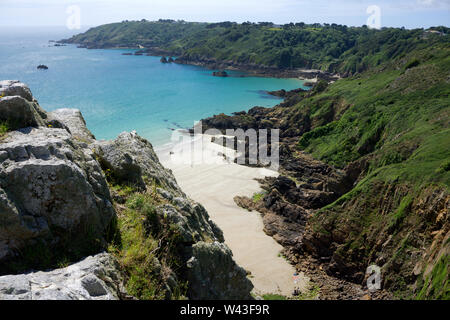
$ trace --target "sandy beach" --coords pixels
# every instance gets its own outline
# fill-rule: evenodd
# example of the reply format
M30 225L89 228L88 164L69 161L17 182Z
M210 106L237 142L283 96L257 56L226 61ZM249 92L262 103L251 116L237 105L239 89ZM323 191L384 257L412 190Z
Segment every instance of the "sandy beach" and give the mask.
M197 150L193 153L189 153L167 147L156 150L161 161L164 165L172 170L179 184L189 197L203 205L209 213L212 219L224 232L225 242L231 249L237 263L251 273L249 277L253 284L255 294L279 294L290 297L296 287L302 291L306 289L308 280L301 274L296 284L293 278L295 271L294 267L279 254L283 247L273 239L264 233L262 218L258 212L250 212L237 206L233 200L235 196L251 196L261 190L255 178L262 178L266 176L277 176L276 172L266 169L252 168L225 161L218 153L224 153L233 158L234 151L210 142L211 137L203 135L194 139L202 139L203 149L208 151L202 153Z

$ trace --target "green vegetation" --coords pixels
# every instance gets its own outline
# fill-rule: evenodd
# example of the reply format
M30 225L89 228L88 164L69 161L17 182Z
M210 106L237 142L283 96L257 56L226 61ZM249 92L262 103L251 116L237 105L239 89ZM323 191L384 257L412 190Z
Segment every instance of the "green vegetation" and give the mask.
M448 194L450 185L449 165L450 161L450 105L449 101L450 89L448 78L450 71L450 43L438 42L431 46L414 50L398 58L353 77L340 80L330 85L320 93L314 93L293 107L288 116L300 118L310 116L311 130L300 136L298 148L336 167L343 168L353 162L363 164L362 179L351 191L315 214L310 220L315 232L326 238L337 235L342 238L342 242L335 252L344 265L358 264L362 270L383 249L388 259L383 268L387 275L386 286L399 297L438 298L447 298L443 275L448 275L447 264L438 263L424 282L431 284L419 293L413 292L411 278L404 280L414 267L410 252L420 252L425 232L427 241L431 241L431 232L436 226L417 206L433 199L432 194ZM388 236L392 236L391 246L382 249L378 244L384 242Z
M9 130L10 132L9 126L6 122L0 122L0 138L2 138Z
M448 276L449 262L450 258L446 253L440 257L439 261L435 264L432 270L431 275L428 275L425 280L421 277L418 282L420 289L416 299L437 299L450 300L450 290Z
M283 127L283 133L289 132L289 138L298 137L297 149L340 169L351 165L362 173L354 188L331 204L318 211L308 221L320 241L336 248L333 253L342 274L355 275L379 258L382 262L384 286L399 298L448 299L448 254L423 269L420 277L410 276L419 258L428 252L437 230L444 229L448 222L437 222L436 207L445 207L450 185L450 83L450 29L443 27L433 28L448 34L444 36L427 33L422 29L411 30L388 28L377 30L336 25L306 24L301 23L276 26L271 23L192 23L169 21L148 22L142 21L103 25L68 40L91 47L143 46L165 50L187 61L231 61L237 65L254 64L282 69L309 68L350 75L331 84L320 82L309 93L303 93L291 104L275 108L265 114L267 128L273 123L267 119L276 118ZM301 295L299 299L315 299L320 289L313 286L309 293ZM245 113L240 119L243 124L259 123L250 115ZM145 209L134 209L129 203L126 209L144 216ZM253 197L254 202L260 201L264 195L257 192ZM156 244L145 244L151 252ZM360 283L362 277L352 279Z
M310 283L307 291L299 294L300 295L292 297L288 297L278 294L265 294L261 297L265 300L317 300L320 293L320 289L317 285L313 284Z
M447 82L447 75L450 69L449 45L437 44L433 47L418 51L411 54L422 61L420 65L404 71L395 67L401 67L403 59L391 62L392 66L388 71L384 66L356 77L341 80L331 85L323 92L305 99L296 107L296 111L311 114L311 122L321 124L303 135L298 143L300 148L311 153L317 158L342 168L349 163L371 154L371 164L369 172L386 177L394 172L405 180L414 181L427 177L435 182L439 181L449 183L445 168L450 155L448 149L441 146L450 145L450 138L448 126L449 112L448 97L450 93L450 87ZM332 108L332 117L326 118L328 108ZM390 170L379 170L388 166ZM444 170L434 171L441 166Z
M272 300L270 301L279 300L287 300L287 297L283 296L284 295L274 294L265 294L261 297L265 300Z
M401 57L414 50L426 48L435 41L449 41L435 34L424 37L424 29L409 30L390 28L379 30L372 30L366 27L349 27L341 25L292 23L277 27L270 23L245 23L239 24L230 22L214 23L190 23L182 21L161 20L153 22L143 20L109 24L93 28L82 34L72 37L69 42L94 47L137 47L141 45L148 48L161 48L177 56L183 56L186 60L213 59L220 61L233 61L240 64L253 64L283 68L312 68L337 72L359 73L371 68ZM449 28L440 27L444 32L449 33ZM416 66L414 61L410 67Z
M307 292L305 293L301 293L299 296L295 297L297 301L298 300L317 300L320 293L320 289L317 285L313 284L310 284L310 286Z
M259 202L263 199L266 194L265 192L256 192L258 193L254 193L252 199L254 203L258 203Z
M118 216L118 227L113 241L108 250L117 258L127 277L126 282L126 289L129 294L139 299L149 300L166 299L183 299L187 288L187 283L177 283L176 287L168 291L166 285L170 277L180 268L181 264L178 257L177 248L180 238L177 227L167 222L165 218L157 215L155 207L163 202L154 191L139 192L130 186L115 186L111 188L126 200L125 205L116 205ZM170 279L175 283L175 279Z
M72 38L73 42L83 44L91 44L97 47L130 47L137 48L139 45L147 47L159 47L176 40L183 36L192 35L204 29L204 24L192 23L173 23L166 21L151 22L144 20L139 21L124 21L120 23L113 23L90 29L85 33L76 36Z

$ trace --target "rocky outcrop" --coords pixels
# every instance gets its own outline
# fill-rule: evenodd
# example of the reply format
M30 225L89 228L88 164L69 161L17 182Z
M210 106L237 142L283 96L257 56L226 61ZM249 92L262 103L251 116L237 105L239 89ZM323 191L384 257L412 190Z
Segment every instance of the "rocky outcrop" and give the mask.
M6 80L8 81L0 81L0 122L7 122L11 129L16 129L30 126L34 127L46 125L46 121L47 115L33 98L30 91L26 85L18 81Z
M48 113L48 123L54 127L61 127L66 129L70 134L71 132L72 137L80 141L83 141L87 143L92 143L95 139L95 137L86 126L86 123L80 111L76 109L68 109L59 109Z
M109 141L102 141L96 142L94 147L99 159L100 163L105 170L109 170L113 179L120 183L131 183L136 185L142 189L145 189L147 183L155 183L160 187L170 190L178 196L184 194L178 186L174 177L171 173L162 166L151 144L146 140L141 137L135 132L123 132L115 140Z
M226 299L234 300L251 299L250 292L253 286L250 281L244 281L241 279L246 279L246 271L236 265L232 257L231 251L225 244L216 242L212 243L199 242L192 246L192 257L187 261L188 273L188 280L191 285L191 299L217 299L221 300Z
M23 98L28 101L33 101L33 97L31 92L29 88L24 84L16 80L7 80L3 81L0 81L0 96L19 96Z
M116 300L126 298L126 293L123 286L123 278L119 266L112 256L105 253L94 256L90 256L79 262L68 267L46 272L36 272L25 274L4 276L0 277L0 300Z
M239 196L235 200L240 206L250 210L256 210L263 215L264 231L285 247L285 256L294 260L297 253L301 251L302 239L307 224L307 220L311 213L333 202L352 187L352 182L343 170L338 170L319 161L303 153L297 153L296 157L283 155L281 161L282 167L280 176L276 178L267 178L261 182L265 195L261 201L255 202L251 199Z
M363 271L371 263L380 266L383 274L382 287L391 291L405 290L405 286L421 299L427 296L441 298L448 294L447 281L449 275L440 275L432 284L431 273L445 272L449 254L448 240L450 227L448 216L450 205L450 198L445 189L429 188L423 190L414 198L407 195L411 192L408 186L397 184L385 185L379 184L371 184L371 190L352 201L343 201L341 205L327 210L324 214L314 216L302 239L302 249L316 257L327 257L327 263L324 267L326 273L358 283L363 283L366 279ZM362 222L348 218L356 212L372 222L369 233ZM377 215L373 214L374 207L380 211Z
M213 76L218 77L228 77L228 73L227 72L222 70L223 71L217 71L213 72Z
M160 62L165 64L168 63L167 59L164 55L162 58L161 56Z
M299 94L303 92L307 92L308 91L301 88L300 88L292 90L288 91L287 91L283 89L275 91L268 91L267 93L274 96L287 99Z
M76 259L91 253L106 245L105 233L115 215L105 177L91 150L85 142L75 139L68 128L56 118L50 119L48 115L33 98L27 86L17 81L0 81L2 96L0 103L0 119L8 123L10 129L19 129L3 136L0 146L0 247L1 273L14 272L22 269L39 267L59 255ZM77 132L76 125L71 125L73 131ZM61 119L67 113L61 112Z
M179 244L180 256L183 264L178 273L179 277L188 281L188 297L192 299L251 299L250 292L253 286L246 276L246 271L237 265L233 259L231 250L224 244L223 233L211 219L203 206L186 197L178 185L171 171L162 166L150 143L135 132L123 132L114 141L101 141L93 144L99 161L104 169L109 173L110 179L116 183L138 187L142 190L146 188L155 188L160 197L164 199L163 203L156 207L156 213L160 220L166 219L169 224L176 227L180 236Z
M0 213L1 217L0 232L0 261L25 259L21 253L24 248L40 245L51 251L67 251L75 242L81 251L90 252L94 243L105 245L105 232L115 215L107 183L102 171L93 153L85 143L76 141L65 129L41 128L27 128L9 133L0 145Z
M234 60L223 60L212 57L193 54L182 54L176 59L175 63L181 64L196 65L215 70L234 69L245 71L251 76L277 77L280 78L292 78L313 79L318 78L329 82L338 80L340 76L327 71L313 69L291 68L287 69L276 66L270 66L261 64L246 62L242 62Z

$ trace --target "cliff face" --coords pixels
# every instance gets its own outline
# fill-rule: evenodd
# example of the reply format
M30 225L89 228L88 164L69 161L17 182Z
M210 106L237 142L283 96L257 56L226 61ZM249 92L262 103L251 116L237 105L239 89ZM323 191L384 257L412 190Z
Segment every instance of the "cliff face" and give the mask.
M204 208L186 197L179 187L172 173L161 165L150 143L135 133L122 133L115 141L97 141L87 128L80 112L76 110L63 109L48 113L41 109L25 84L15 81L1 81L0 88L0 119L3 128L8 128L0 135L0 270L2 274L17 273L33 270L46 270L68 265L91 255L88 259L60 270L0 277L0 299L113 299L134 297L141 298L177 298L185 295L193 299L250 299L251 283L246 277L246 272L234 262L231 251L224 245L222 232L210 219ZM44 290L45 284L51 284L50 288ZM109 253L98 254L106 249ZM70 274L67 279L61 274Z

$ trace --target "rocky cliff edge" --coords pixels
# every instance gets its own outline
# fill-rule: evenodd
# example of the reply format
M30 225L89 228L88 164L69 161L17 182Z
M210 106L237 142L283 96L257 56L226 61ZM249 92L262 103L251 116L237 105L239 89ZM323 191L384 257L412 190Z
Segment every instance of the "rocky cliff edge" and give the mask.
M224 243L223 234L202 206L189 199L179 187L172 173L160 164L151 144L134 132L121 134L114 141L97 141L78 110L67 109L45 112L33 97L29 88L20 81L0 81L0 123L4 131L0 135L0 275L0 299L116 299L148 297L148 285L159 284L153 289L154 296L169 299L185 296L191 299L249 299L252 285L246 276L246 271L236 264L229 249ZM134 221L143 243L133 245L155 244L151 251L138 262L131 259L130 238L128 234L130 221ZM145 263L149 274L137 274L133 263ZM142 222L132 220L133 214L142 214ZM144 209L148 201L151 210ZM140 205L136 199L145 199Z

